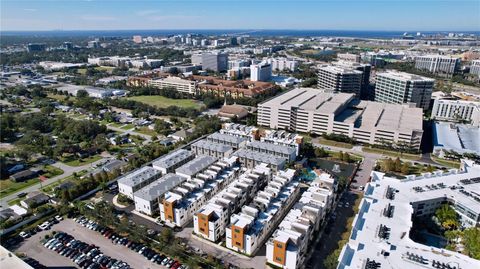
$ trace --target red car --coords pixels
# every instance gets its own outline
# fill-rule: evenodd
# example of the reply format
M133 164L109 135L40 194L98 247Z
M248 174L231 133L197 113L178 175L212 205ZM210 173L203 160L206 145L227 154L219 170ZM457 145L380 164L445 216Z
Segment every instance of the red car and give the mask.
M171 269L178 269L176 268L180 267L181 264L177 261L176 260L170 268Z

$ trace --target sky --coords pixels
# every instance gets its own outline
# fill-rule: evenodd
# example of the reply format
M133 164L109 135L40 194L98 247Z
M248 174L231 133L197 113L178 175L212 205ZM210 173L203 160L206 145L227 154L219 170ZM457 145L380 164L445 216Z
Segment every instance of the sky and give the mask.
M129 30L152 29L286 29L309 30L370 30L393 31L480 31L480 0L309 0L142 0L37 0L33 1L23 0L0 0L0 31L25 30Z

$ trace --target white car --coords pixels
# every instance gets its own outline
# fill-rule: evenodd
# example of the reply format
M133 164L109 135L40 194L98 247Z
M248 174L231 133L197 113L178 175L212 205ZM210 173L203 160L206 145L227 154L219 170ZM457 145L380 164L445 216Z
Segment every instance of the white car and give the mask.
M31 235L23 231L19 233L20 236L25 239L26 238L27 238Z
M56 215L55 218L57 221L62 221L63 219L63 217L59 215Z
M39 228L43 230L48 230L46 229L50 228L50 223L47 221L43 223L38 226Z

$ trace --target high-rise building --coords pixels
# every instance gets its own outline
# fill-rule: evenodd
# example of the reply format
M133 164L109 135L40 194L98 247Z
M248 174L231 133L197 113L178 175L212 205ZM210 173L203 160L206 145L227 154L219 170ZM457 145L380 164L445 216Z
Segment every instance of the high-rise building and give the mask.
M352 62L360 63L361 58L360 55L356 54L347 53L343 53L343 54L340 53L336 55L338 60L342 60Z
M208 40L206 39L202 39L201 42L201 46L204 47L208 45Z
M92 41L88 41L87 46L89 48L99 48L100 46L100 42L98 40L94 40Z
M428 78L403 72L389 70L385 72L376 74L376 84L374 92L374 100L377 102L389 103L394 104L415 103L416 107L423 108L424 110L428 109L435 80Z
M287 58L271 58L273 59L269 59L266 61L272 65L272 70L285 71L283 70L295 71L298 67L298 61L286 59Z
M262 64L258 64L252 65L250 67L251 71L249 72L251 73L250 80L253 81L269 81L271 78L272 72L272 68L271 64L265 63L260 63Z
M230 45L235 46L239 45L238 44L237 38L235 37L231 37L230 40Z
M360 97L363 99L368 99L369 97L369 90L368 92L370 82L371 66L370 64L366 64L348 61L337 61L339 62L334 62L333 64L340 67L349 68L362 72L361 91Z
M73 49L73 44L70 42L65 42L62 44L62 48L65 50L69 50Z
M205 53L201 54L201 61L202 69L205 70L211 70L217 72L222 72L227 70L228 68L228 55L223 53L214 53L208 52L210 53ZM199 56L193 56L192 54L192 63L197 64L198 64Z
M460 63L460 58L454 58L449 56L437 55L428 55L426 56L419 56L415 57L415 68L426 71L436 74L440 75L444 75L448 77L452 76L459 67Z
M480 60L475 60L471 62L470 69L470 74L476 75L479 79L480 77Z
M353 93L359 97L361 92L362 78L362 72L350 68L346 68L337 66L330 66L324 66L319 68L318 73L318 88L327 90L331 90L339 92Z
M142 36L138 35L134 35L136 36L133 36L133 42L138 44L142 43Z
M29 52L36 52L45 51L46 49L46 44L44 43L29 43L27 46L28 53Z
M480 126L480 102L461 100L435 99L432 110L431 117L432 119L448 121L459 122L468 122L475 126Z

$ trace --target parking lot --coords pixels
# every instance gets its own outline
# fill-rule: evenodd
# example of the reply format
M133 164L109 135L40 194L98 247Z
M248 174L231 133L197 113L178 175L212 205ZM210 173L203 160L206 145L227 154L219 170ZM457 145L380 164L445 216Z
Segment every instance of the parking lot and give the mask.
M116 259L122 260L129 264L133 268L145 269L154 268L167 268L163 266L158 265L146 260L143 256L133 251L122 245L113 244L109 239L107 239L97 232L88 229L82 226L71 219L66 219L53 226L51 230L40 232L33 236L22 242L18 249L13 251L23 253L37 260L44 265L59 268L76 268L77 266L69 259L60 255L57 253L44 247L40 241L45 235L49 234L53 231L63 231L75 237L75 239L82 241L89 244L96 244L104 254Z

